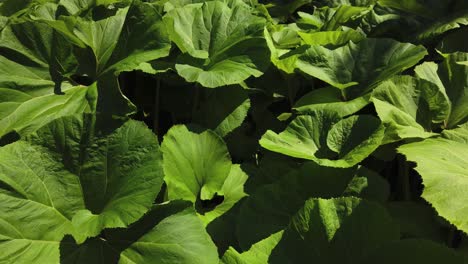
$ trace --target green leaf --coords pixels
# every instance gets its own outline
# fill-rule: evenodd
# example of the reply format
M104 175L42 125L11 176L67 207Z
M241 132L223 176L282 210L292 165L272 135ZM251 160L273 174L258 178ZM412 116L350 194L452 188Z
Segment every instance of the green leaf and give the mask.
M348 43L348 42L352 41L356 43L364 39L364 35L354 30L350 30L346 31L324 31L307 33L303 32L298 33L301 38L305 44L310 45L318 45L330 47L338 47Z
M414 65L427 54L426 50L421 46L417 46L407 43L400 43L394 40L388 39L374 39L368 38L355 44L351 42L347 45L333 50L317 45L313 45L297 58L296 67L301 71L308 75L312 76L340 89L345 89L352 86L359 85L350 90L350 98L354 98L358 95L363 94L370 89L373 84L382 81L407 69Z
M353 196L360 197L372 201L376 201L382 203L386 203L390 196L390 186L388 182L381 176L377 173L365 167L360 166L346 188L343 193L344 196Z
M449 130L444 130L442 133L442 137L458 142L464 143L468 144L468 123L466 123L461 125L457 128Z
M211 211L205 212L201 212L200 216L206 224L230 209L234 204L244 196L243 187L247 177L238 165L233 165L230 159L230 155L224 142L217 134L210 130L204 130L194 127L189 127L182 125L178 125L171 128L165 136L162 145L162 149L164 160L164 166L165 180L168 190L168 198L171 200L178 199L182 199L190 201L194 203L213 199L215 195L224 196L223 202Z
M179 75L189 82L199 82L203 87L213 88L226 85L237 84L252 76L258 77L262 74L268 64L268 50L263 35L263 31L265 23L264 19L253 15L249 7L244 4L235 4L231 7L221 1L209 1L202 4L191 4L176 8L167 13L164 18L170 37L184 54L177 59L176 68Z
M422 197L428 201L435 208L439 215L443 217L453 224L459 229L468 233L468 223L466 216L468 212L468 208L465 206L468 201L468 197L463 190L468 187L468 157L466 154L468 151L468 144L440 138L435 139L427 139L423 141L404 145L398 148L398 151L406 156L408 160L417 163L416 171L421 175L424 187Z
M86 115L82 117L69 117L58 119L45 126L24 140L8 145L0 149L0 176L2 201L0 205L2 227L0 233L2 240L0 246L10 260L15 259L21 264L43 259L53 258L52 263L58 262L58 244L65 234L72 234L80 244L88 237L97 235L105 228L125 227L139 219L152 205L162 183L162 168L158 142L149 129L137 121L120 122L104 119L95 120L93 116Z
M220 88L210 91L205 101L201 102L201 107L195 114L193 122L203 125L203 126L213 130L222 137L224 137L242 124L250 108L250 100L246 90L238 86L233 87L226 87Z
M267 131L260 141L261 146L271 151L298 158L312 160L323 166L340 167L351 167L357 164L371 154L381 143L384 133L384 129L379 120L371 116L364 115L360 116L352 116L342 120L333 111L320 111L304 116L300 116L293 120L284 131L278 134L272 131Z
M86 263L90 264L107 263L151 263L212 264L218 263L217 251L215 246L206 232L202 223L195 213L190 203L178 201L154 206L143 218L126 229L122 230L106 230L105 238L101 237L87 240L84 244L78 245L70 239L65 239L61 245L61 263Z
M226 264L263 264L268 263L268 259L272 251L277 245L282 237L283 231L280 231L262 240L255 244L246 252L238 253L234 248L230 247L225 253L222 258L221 263Z
M408 138L426 138L437 135L431 131L433 123L442 123L448 116L450 112L450 102L444 90L428 81L408 76L397 76L385 81L378 85L372 94L372 101L379 117L387 127L385 142L387 143L397 141Z
M459 52L448 55L443 62L439 65L432 62L426 62L416 67L415 71L418 77L432 82L438 86L441 91L445 91L451 103L450 111L450 115L446 121L446 128L452 128L459 124L465 123L468 119L468 65L457 63L459 62L468 61L468 53L463 53Z
M171 46L167 32L162 20L162 7L156 4L143 2L139 0L132 1L131 5L124 3L115 6L110 4L120 1L111 0L103 2L75 2L65 3L65 7L72 14L91 8L93 16L60 16L56 21L55 17L60 9L52 8L49 12L50 16L38 15L34 18L52 27L69 39L72 43L81 48L86 48L90 50L80 50L80 71L86 74L95 80L106 74L117 74L124 71L131 71L146 63L168 55ZM106 5L107 7L95 8L100 5Z
M445 238L442 225L441 225L436 212L430 205L423 203L419 203L407 201L395 201L387 204L387 208L393 219L399 223L401 234L403 238L418 238L429 239L435 242L444 242Z
M387 243L370 253L368 257L361 263L369 264L378 262L379 263L389 264L400 263L408 264L413 263L419 263L436 264L441 263L460 264L464 263L462 256L457 254L453 249L450 249L440 244L429 241L418 239L406 239L408 240L395 241Z
M344 117L355 113L365 107L369 102L370 94L364 95L348 101L344 100L344 99L340 90L334 87L327 87L314 90L308 93L299 99L295 104L293 108L300 113L305 114L309 113L309 112L321 110L326 111L335 111L340 117Z
M96 102L96 84L88 86L73 85L69 82L64 81L64 75L70 74L71 70L76 66L76 61L71 52L71 46L62 38L47 26L29 22L24 22L19 24L11 24L0 32L0 48L3 52L0 56L0 137L10 132L15 131L21 135L25 135L36 130L47 122L71 114L94 111Z
M277 232L286 227L292 217L301 207L308 198L315 197L329 198L343 196L356 196L368 199L373 201L384 202L388 199L389 193L389 186L387 182L376 173L365 168L366 167L342 169L321 167L312 162L307 162L299 169L295 169L281 175L275 182L261 186L251 193L249 197L242 203L240 212L237 219L237 230L240 246L244 249L248 249L250 245L268 236L269 234Z
M270 256L269 263L301 263L304 259L313 263L359 263L378 245L385 242L395 240L399 238L398 226L392 221L385 209L377 204L353 197L326 199L315 198L307 200L302 208L297 212L284 232L281 240Z
M468 25L468 10L456 10L458 11L453 11L447 16L441 19L437 19L433 24L426 28L421 32L417 36L417 40L422 41L429 40L446 32L455 29L463 27Z

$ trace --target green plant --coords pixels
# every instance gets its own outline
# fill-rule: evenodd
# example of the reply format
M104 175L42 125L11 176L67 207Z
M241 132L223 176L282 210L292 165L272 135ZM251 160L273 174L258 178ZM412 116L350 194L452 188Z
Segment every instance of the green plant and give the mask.
M184 263L189 264L348 263L468 263L468 51L464 34L468 25L468 3L463 0L407 0L268 0L5 0L0 3L0 263Z

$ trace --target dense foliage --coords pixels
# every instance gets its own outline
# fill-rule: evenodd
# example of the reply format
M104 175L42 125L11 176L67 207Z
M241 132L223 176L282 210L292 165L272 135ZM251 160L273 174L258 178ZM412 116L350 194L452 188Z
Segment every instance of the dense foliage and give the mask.
M127 263L184 264L389 263L468 264L468 2L464 0L33 0L1 0L0 9L0 263Z

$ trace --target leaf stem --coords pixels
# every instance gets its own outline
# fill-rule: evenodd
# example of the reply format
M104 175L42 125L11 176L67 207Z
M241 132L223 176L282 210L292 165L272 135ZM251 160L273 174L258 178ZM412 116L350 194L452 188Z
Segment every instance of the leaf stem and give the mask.
M401 197L402 200L406 201L411 200L410 180L409 177L409 167L407 162L404 157L405 156L399 155L397 159L398 159L398 175Z
M192 108L192 119L193 119L196 112L197 111L200 97L200 88L198 84L199 83L195 84L194 89L195 89L194 94Z
M161 82L160 78L157 77L156 82L156 87L154 100L153 117L153 130L156 135L158 135L159 130L160 104L160 92Z

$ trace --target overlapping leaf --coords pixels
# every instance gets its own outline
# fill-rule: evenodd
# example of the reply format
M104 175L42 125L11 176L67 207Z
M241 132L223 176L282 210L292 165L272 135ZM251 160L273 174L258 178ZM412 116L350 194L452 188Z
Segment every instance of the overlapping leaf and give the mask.
M449 55L445 58L444 62L439 65L432 62L426 62L416 68L415 71L418 77L429 81L435 84L439 87L440 91L444 91L450 102L450 115L444 119L445 127L449 128L453 128L457 125L464 123L468 120L468 65L461 63L468 60L468 53L457 52Z
M468 186L468 155L468 143L461 141L459 143L455 137L451 137L452 140L443 138L429 139L419 142L407 144L400 147L398 151L406 156L409 161L417 162L416 169L422 177L424 188L422 197L432 204L439 214L464 232L468 232L467 209L465 205L468 200L468 197L463 190ZM464 134L466 137L466 128Z
M269 150L293 157L306 159L314 161L321 165L335 167L352 167L370 155L381 143L384 133L384 129L379 120L371 116L364 115L360 116L352 116L341 120L335 112L331 111L317 111L308 115L300 116L293 120L284 131L278 134L272 131L267 131L260 141L261 146Z
M440 127L450 113L450 103L444 89L430 82L408 76L402 76L400 77L395 77L381 83L372 93L372 100L380 119L387 125L386 136L385 142L397 141L406 138L425 138L437 135L431 131L438 122Z
M16 24L11 24L0 32L0 48L1 52L0 59L0 137L14 130L20 134L27 134L34 131L52 119L59 118L66 115L83 112L92 111L96 105L96 84L90 86L74 85L64 79L76 66L76 60L71 53L71 47L66 41L47 26L31 22L24 22Z
M69 239L62 241L61 250L61 263L87 263L91 264L106 263L153 263L214 264L218 263L218 258L216 248L204 228L203 224L191 207L190 203L178 201L155 206L140 220L125 230L111 230L106 233L106 237L89 240L79 246Z
M263 37L264 19L253 15L249 7L241 1L230 6L220 1L210 1L200 4L191 4L171 10L163 17L171 38L184 54L177 59L176 68L179 75L189 82L196 82L205 87L213 88L221 86L240 83L251 76L260 77L269 62L268 58L269 54Z
M137 220L150 209L162 183L162 168L158 142L149 129L137 121L119 122L86 115L58 119L37 131L25 140L11 144L0 149L0 180L2 184L0 189L1 235L2 260L14 261L24 263L37 261L51 263L58 263L58 244L65 234L72 234L80 244L87 237L98 235L105 228L125 227Z
M182 199L197 203L213 199L216 196L223 196L223 202L210 210L201 213L200 217L207 223L208 223L228 210L239 200L245 195L243 191L243 186L248 176L243 172L239 165L232 164L228 150L224 142L217 134L210 130L204 130L194 127L189 127L182 125L172 127L165 136L163 141L162 148L164 159L164 163L165 181L168 187L168 197L170 200L177 199Z

